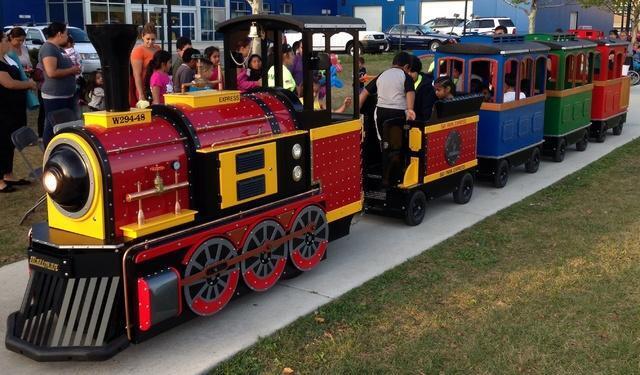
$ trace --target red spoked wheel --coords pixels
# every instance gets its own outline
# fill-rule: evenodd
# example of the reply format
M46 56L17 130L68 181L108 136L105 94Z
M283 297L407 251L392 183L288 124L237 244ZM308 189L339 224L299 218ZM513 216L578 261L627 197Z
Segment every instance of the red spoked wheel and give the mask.
M253 257L248 258L241 263L241 270L244 281L249 288L255 291L264 291L274 286L281 276L286 266L288 253L288 243L286 242L281 245ZM285 236L285 232L282 226L274 220L267 220L260 223L253 228L246 239L243 249L243 254L259 247L269 241L275 241Z
M238 283L240 274L239 265L237 264L232 267L214 276L201 279L183 287L183 293L188 305L194 313L204 316L212 315L222 309L229 301L233 295ZM237 256L237 251L229 241L223 238L212 238L201 244L192 255L185 269L185 278L202 271L208 266L224 260L228 260Z
M299 213L295 219L291 229L291 234L300 231L312 224L314 231L294 237L290 240L290 258L294 266L301 271L307 271L317 266L324 256L329 238L329 226L324 211L318 206L313 205L306 207Z

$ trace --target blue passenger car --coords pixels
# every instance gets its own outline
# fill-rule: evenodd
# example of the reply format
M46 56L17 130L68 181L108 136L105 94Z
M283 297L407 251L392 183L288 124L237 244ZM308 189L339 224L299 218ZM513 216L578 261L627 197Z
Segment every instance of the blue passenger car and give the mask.
M545 88L547 69L547 55L550 47L537 43L525 41L523 36L513 35L491 36L483 35L463 36L459 43L441 46L435 56L435 76L449 75L455 80L457 93L481 93L486 96L481 108L478 129L478 149L479 173L493 179L494 186L500 188L506 185L511 167L524 164L527 172L534 173L538 170L544 138Z

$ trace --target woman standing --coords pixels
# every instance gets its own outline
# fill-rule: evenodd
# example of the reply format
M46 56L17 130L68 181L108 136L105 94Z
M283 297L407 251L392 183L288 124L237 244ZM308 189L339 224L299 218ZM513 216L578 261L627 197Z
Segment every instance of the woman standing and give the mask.
M53 22L44 30L48 40L42 46L39 51L39 60L42 64L44 73L44 82L41 89L45 112L43 142L46 147L53 137L53 124L49 123L48 114L54 111L62 109L68 109L76 114L77 101L75 100L76 86L76 81L75 76L81 73L81 69L79 65L73 65L71 61L64 53L62 47L67 44L68 36L68 31L65 24L57 22Z
M155 44L156 36L156 31L155 24L151 22L145 24L142 31L142 44L135 47L132 51L130 60L132 69L132 82L130 82L130 103L131 107L135 107L138 102L142 100L147 100L145 85L145 77L149 63L151 62L156 51L157 51L161 48Z
M11 47L7 37L0 30L0 178L0 193L6 193L15 191L14 186L21 185L26 185L30 182L23 179L18 180L12 175L14 147L10 137L12 132L26 124L26 96L27 90L36 88L35 82L31 80L27 81L21 81L19 70L6 56Z
M13 27L8 34L8 39L10 43L11 49L18 57L21 64L25 72L30 72L33 68L32 63L30 58L28 50L24 44L26 37L26 33L24 29L20 27Z

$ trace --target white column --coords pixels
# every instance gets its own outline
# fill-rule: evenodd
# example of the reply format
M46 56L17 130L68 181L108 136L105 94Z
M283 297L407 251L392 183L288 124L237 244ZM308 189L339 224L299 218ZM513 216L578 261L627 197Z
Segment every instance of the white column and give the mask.
M85 25L89 24L92 22L91 15L91 7L90 0L84 0L83 3L83 14Z

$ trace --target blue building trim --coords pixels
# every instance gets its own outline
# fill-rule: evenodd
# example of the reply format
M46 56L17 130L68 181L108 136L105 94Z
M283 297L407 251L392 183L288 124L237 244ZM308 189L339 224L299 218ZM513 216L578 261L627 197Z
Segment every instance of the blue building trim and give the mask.
M46 16L45 1L43 0L0 0L0 22L2 27L15 24L23 24L33 22L39 22L37 23L47 22ZM30 18L21 18L20 16L30 16Z

